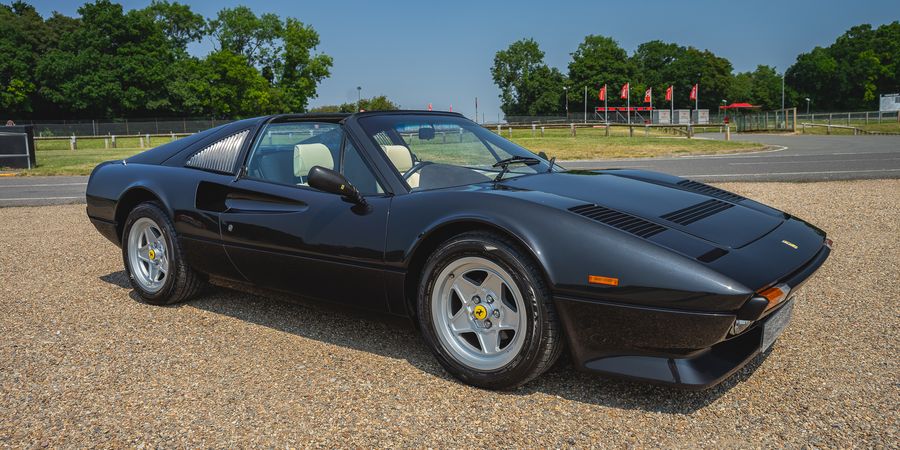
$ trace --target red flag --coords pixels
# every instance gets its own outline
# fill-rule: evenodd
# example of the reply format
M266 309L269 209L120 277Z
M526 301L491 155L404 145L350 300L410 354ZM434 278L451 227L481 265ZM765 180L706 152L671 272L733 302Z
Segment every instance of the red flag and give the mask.
M691 100L695 100L697 99L697 95L698 85L696 84L691 88L689 99Z
M433 109L432 105L430 102L427 106L428 111L432 111Z
M622 88L620 93L620 97L623 99L627 99L629 95L630 90L629 83L626 83Z
M673 86L670 85L666 90L666 94L665 99L666 101L670 101L672 100L673 90Z
M644 103L650 103L652 100L652 88L648 88L645 92L644 99Z
M599 100L603 101L606 100L607 90L607 86L605 83L604 85L600 90L598 95L599 99Z
M449 107L449 112L450 112L454 111L452 109L452 103Z

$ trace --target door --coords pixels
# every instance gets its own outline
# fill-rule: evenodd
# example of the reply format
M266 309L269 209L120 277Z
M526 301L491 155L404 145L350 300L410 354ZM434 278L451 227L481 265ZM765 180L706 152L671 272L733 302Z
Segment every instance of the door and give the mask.
M239 271L250 281L261 286L293 293L308 298L346 304L367 309L383 311L387 309L382 278L387 217L391 199L383 193L375 176L339 124L308 122L269 123L252 146L242 176L225 188L224 208L220 216L222 237L228 256ZM340 171L366 196L369 206L362 208L336 195L322 192L307 186L307 176L310 168L317 165Z

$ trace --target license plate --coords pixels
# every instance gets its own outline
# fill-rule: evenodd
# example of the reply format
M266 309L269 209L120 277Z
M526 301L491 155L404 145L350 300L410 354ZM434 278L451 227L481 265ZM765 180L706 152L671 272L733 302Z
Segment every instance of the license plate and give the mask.
M762 352L766 351L771 347L787 326L792 316L793 306L793 301L790 301L770 317L766 322L763 329Z

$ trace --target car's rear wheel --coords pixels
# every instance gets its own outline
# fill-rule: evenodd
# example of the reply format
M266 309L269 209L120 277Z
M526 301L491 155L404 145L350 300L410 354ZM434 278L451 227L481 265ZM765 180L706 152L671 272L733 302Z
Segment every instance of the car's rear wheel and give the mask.
M467 383L488 389L509 389L528 382L548 369L558 357L562 346L559 325L549 292L541 272L529 256L520 250L516 244L501 236L485 232L473 232L454 237L439 247L426 263L419 292L417 310L424 337L443 366L452 374Z
M193 271L186 263L172 222L156 202L147 202L139 205L130 212L124 227L122 243L123 259L130 283L137 293L148 303L162 305L185 301L198 293L205 285L205 281L200 274Z

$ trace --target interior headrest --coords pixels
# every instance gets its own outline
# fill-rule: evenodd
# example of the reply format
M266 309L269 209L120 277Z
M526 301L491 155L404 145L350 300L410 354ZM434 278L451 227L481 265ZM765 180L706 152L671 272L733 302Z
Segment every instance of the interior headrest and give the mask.
M309 144L298 144L294 146L293 165L294 176L299 177L306 177L313 166L319 166L333 170L334 168L334 162L332 154L328 147L321 143L311 143Z
M390 160L400 173L403 173L409 170L413 165L412 155L410 151L406 146L400 145L382 145L383 149Z

